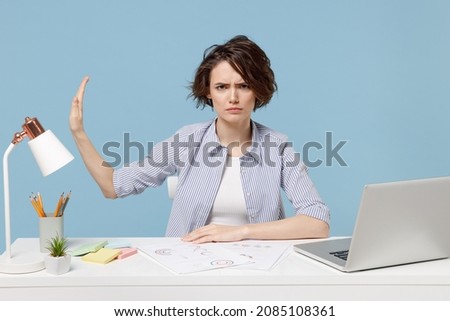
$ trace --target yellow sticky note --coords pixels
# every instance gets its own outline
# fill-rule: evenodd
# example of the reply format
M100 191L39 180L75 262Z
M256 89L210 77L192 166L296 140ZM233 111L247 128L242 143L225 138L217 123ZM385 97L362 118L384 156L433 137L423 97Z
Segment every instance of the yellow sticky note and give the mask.
M82 261L97 263L104 264L108 263L113 260L119 255L121 251L117 249L102 248L96 252L87 254L86 255L82 257Z

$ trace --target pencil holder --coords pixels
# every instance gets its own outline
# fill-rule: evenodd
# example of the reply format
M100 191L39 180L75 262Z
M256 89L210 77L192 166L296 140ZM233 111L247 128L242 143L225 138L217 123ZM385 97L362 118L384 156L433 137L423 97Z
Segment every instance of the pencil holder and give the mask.
M39 229L40 251L46 253L50 252L45 248L49 246L49 241L54 237L58 235L62 237L64 236L64 225L63 216L55 217L50 216L44 217L39 218ZM48 215L52 215L50 212Z

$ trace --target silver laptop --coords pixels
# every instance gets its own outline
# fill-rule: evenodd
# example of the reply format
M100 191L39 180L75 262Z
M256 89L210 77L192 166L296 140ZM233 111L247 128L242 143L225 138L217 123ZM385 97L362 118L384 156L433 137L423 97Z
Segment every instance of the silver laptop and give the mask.
M345 272L350 272L391 266L445 258L450 257L450 177L432 178L366 185L363 191L358 214L352 237L339 239L329 239L299 244L294 245L294 250L302 254L317 260Z

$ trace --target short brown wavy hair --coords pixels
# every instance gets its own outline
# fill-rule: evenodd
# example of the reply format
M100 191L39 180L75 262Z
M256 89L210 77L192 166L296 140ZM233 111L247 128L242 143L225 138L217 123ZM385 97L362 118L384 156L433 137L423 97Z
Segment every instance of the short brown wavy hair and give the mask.
M189 96L194 98L197 108L203 108L207 105L213 107L211 101L208 97L210 90L210 75L213 68L219 63L226 60L240 75L253 91L256 97L255 110L268 104L277 88L274 73L271 67L270 60L262 49L245 35L239 35L234 37L222 45L214 45L208 48L204 52L203 59L197 70L193 81L190 86L191 92Z

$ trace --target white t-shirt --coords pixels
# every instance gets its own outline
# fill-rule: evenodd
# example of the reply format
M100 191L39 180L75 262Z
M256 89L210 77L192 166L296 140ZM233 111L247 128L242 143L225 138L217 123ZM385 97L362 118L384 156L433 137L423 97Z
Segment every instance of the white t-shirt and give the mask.
M234 226L241 225L249 223L248 218L245 201L241 180L240 171L240 161L239 157L234 157L228 156L226 165L223 172L221 181L212 209L208 219L207 224L233 225Z

